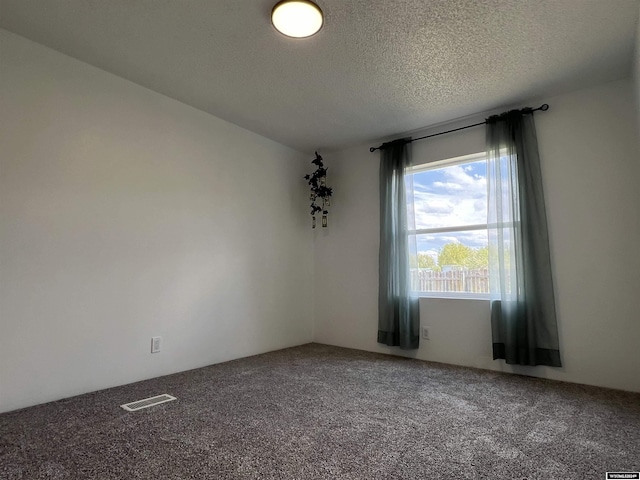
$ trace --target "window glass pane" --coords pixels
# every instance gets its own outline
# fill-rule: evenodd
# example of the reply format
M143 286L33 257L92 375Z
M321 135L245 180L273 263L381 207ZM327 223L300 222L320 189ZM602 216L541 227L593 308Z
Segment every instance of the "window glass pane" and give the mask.
M415 235L417 247L417 256L410 259L412 290L419 292L451 292L488 294L489 290L488 258L489 254L487 234L487 229L479 230Z
M414 203L416 224L415 228L420 229L464 226L468 225L487 224L486 160L480 160L467 163L428 170L413 174Z

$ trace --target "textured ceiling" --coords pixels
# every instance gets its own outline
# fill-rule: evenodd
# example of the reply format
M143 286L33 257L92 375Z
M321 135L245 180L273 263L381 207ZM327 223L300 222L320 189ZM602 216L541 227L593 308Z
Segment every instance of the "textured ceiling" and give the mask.
M299 150L330 149L401 133L460 117L629 76L640 0L316 0L325 13L325 27L312 38L296 40L279 35L270 24L269 14L276 0L0 0L0 26L6 29Z

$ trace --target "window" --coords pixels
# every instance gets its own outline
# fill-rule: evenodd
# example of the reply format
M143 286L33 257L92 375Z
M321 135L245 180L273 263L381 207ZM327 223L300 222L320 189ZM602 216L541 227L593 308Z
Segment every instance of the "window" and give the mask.
M415 217L415 228L408 232L411 247L410 264L412 291L422 296L469 298L488 298L489 291L487 213L486 158L485 152L414 167L405 177L409 218Z

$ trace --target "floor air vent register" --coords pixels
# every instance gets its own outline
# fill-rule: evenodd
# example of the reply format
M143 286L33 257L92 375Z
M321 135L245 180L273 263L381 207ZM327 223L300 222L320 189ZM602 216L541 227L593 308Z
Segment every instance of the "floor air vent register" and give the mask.
M132 402L120 406L126 410L131 412L154 406L171 401L176 400L176 397L167 394L163 394Z

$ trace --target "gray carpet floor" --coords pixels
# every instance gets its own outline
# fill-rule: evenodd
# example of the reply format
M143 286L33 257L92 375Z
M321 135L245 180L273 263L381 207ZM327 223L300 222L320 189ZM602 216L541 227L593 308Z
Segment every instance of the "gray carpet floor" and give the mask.
M0 415L0 478L5 479L390 479L604 479L606 471L640 471L640 394L630 393L393 357L315 344L310 344L71 398ZM124 411L118 405L162 393L174 394L179 400L131 413Z

